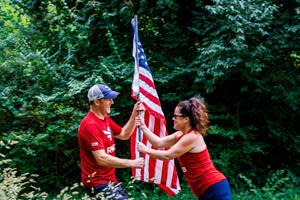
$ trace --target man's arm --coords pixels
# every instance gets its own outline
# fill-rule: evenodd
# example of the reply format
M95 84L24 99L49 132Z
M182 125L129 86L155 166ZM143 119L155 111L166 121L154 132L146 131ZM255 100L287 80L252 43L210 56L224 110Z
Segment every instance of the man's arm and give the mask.
M129 119L127 123L124 125L120 134L115 136L117 139L124 140L128 140L132 134L136 126L135 125L135 117L138 116L138 112L139 110L143 110L145 109L142 104L141 102L136 102L138 103L135 103L133 110Z
M107 167L120 168L142 168L144 165L144 159L142 158L137 159L133 160L129 159L123 159L116 157L110 155L105 152L105 150L95 150L97 151L92 151L92 153L97 162L97 164L103 166Z

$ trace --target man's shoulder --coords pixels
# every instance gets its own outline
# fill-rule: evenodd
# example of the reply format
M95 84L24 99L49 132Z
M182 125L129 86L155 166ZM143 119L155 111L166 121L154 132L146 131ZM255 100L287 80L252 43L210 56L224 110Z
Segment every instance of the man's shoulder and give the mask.
M92 116L91 116L89 112L81 121L80 124L79 129L82 129L88 125L92 124L96 124L96 122Z

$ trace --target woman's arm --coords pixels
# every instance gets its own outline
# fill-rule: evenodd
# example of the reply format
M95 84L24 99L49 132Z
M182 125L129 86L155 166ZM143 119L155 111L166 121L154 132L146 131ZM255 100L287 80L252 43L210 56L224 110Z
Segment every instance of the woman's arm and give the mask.
M185 153L190 151L194 146L196 138L194 134L187 134L189 135L184 135L178 142L173 145L170 149L166 150L157 150L146 147L143 143L138 143L137 147L138 151L149 155L152 157L162 160L168 160L179 157L180 156Z
M176 143L178 139L183 133L179 131L176 132L171 135L166 136L162 137L159 137L156 135L145 126L142 126L141 128L144 134L147 138L151 144L159 148L162 147L170 147Z
M167 136L163 137L159 137L152 132L144 123L143 119L139 116L137 116L135 122L136 120L136 125L141 127L141 129L146 137L152 145L156 146L157 147L170 147L176 143L179 138L183 133L179 131Z

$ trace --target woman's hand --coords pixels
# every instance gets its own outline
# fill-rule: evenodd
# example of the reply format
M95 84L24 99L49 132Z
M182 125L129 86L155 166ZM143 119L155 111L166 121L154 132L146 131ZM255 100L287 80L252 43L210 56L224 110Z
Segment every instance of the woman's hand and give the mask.
M137 149L138 151L143 153L147 152L148 147L144 144L140 142L138 142L137 145Z

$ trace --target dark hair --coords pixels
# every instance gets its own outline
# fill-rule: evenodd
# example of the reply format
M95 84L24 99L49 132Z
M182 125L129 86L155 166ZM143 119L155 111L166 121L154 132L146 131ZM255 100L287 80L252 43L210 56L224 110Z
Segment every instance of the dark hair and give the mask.
M205 136L207 132L209 122L208 115L208 111L206 106L203 101L195 97L193 97L188 100L181 101L177 106L180 110L180 113L184 116L189 117L191 125L192 128L197 131L200 132L201 135Z

